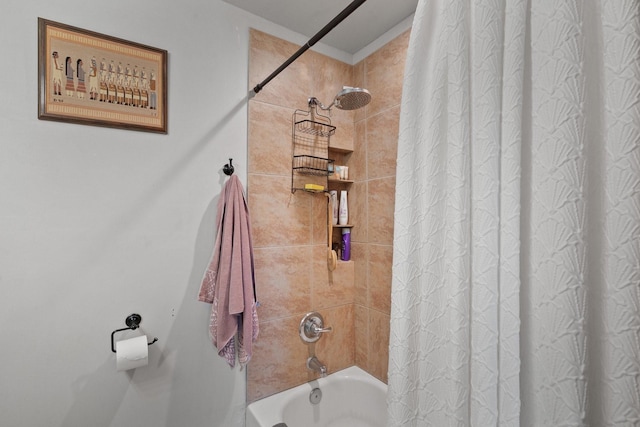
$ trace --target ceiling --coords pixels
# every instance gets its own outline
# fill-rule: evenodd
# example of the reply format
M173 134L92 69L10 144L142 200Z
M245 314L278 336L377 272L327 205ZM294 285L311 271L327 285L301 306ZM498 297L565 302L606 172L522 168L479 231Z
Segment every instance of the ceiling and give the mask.
M322 43L353 55L362 49L415 12L418 0L367 0L322 39ZM351 0L222 0L281 26L306 36L310 39L351 3Z

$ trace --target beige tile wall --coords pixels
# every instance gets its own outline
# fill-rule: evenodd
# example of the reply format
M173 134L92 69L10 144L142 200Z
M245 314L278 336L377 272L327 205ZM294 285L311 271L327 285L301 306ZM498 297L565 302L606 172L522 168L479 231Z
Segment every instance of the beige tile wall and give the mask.
M395 168L399 109L404 61L408 39L407 32L356 65L352 66L311 51L306 52L263 89L249 104L248 178L247 191L251 214L256 264L256 288L259 301L260 334L248 372L248 402L254 401L313 379L315 375L307 371L305 364L308 355L315 354L333 372L356 364L386 382L388 349ZM339 262L337 270L329 274L326 265L326 199L323 195L301 192L291 193L291 119L295 109L307 109L307 98L314 96L328 105L344 85L368 87L374 97L368 106L354 112L332 110L332 124L338 128L331 140L331 146L355 151L338 160L350 165L350 178L355 180L349 191L350 221L356 225L352 231L352 262ZM295 52L298 46L253 29L250 34L249 87L255 86ZM319 311L334 330L315 344L304 344L298 336L298 326L303 315L310 311Z
M356 195L359 227L353 232L356 279L355 316L356 364L383 381L387 381L388 348L389 334L394 205L397 145L404 66L410 31L402 34L354 66L355 80L372 93L372 101L365 108L357 111L355 127L355 151L352 157L353 165L350 169L356 171L354 188Z

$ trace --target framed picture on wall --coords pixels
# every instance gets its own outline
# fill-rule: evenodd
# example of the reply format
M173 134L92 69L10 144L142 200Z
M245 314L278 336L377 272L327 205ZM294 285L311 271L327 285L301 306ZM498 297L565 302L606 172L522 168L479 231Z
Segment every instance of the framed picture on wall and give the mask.
M38 119L152 132L167 133L167 51L55 22L38 17Z

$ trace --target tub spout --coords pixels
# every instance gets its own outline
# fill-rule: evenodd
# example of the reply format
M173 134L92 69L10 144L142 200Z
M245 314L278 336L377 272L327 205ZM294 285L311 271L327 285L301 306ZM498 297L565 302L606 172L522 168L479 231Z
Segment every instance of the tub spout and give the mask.
M323 377L323 378L327 376L327 370L326 365L325 365L318 360L316 356L312 356L307 359L307 361L306 365L309 370L320 373L321 377Z

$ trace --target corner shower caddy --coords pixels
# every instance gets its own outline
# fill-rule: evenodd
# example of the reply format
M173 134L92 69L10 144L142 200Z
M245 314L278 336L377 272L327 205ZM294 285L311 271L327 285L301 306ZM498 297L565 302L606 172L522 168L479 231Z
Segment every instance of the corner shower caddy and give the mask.
M324 177L324 191L328 191L328 176L333 173L334 160L328 158L330 137L335 133L336 127L331 125L330 118L318 113L316 109L310 106L310 110L296 110L292 117L292 165L291 188L293 194L296 190L311 191L294 184L295 175L300 175Z

